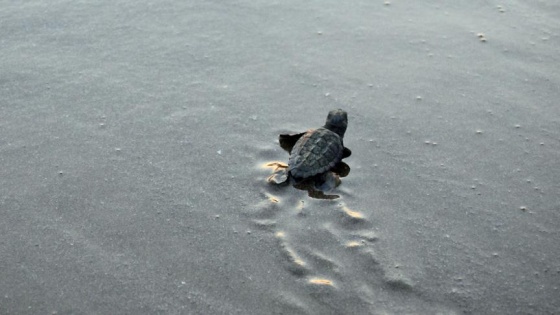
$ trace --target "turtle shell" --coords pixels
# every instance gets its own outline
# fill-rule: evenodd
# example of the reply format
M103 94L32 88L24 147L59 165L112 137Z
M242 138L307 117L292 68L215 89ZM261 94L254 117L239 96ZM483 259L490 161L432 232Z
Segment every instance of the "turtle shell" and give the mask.
M292 149L289 160L289 165L288 170L293 177L298 178L306 178L326 172L336 165L342 158L344 149L342 139L339 135L325 128L319 128L315 130L310 130L301 136Z

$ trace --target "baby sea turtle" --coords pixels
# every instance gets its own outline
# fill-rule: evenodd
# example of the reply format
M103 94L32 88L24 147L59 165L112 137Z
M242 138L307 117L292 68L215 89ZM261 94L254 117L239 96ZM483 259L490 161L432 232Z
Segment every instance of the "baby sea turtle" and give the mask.
M351 155L351 151L343 145L343 138L348 125L347 113L340 109L330 111L324 126L316 129L311 129L303 133L291 135L280 135L279 140L281 147L290 153L289 162L287 167L285 176L280 177L274 181L280 184L292 180L296 184L309 180L313 180L317 186L321 186L327 181L332 179L332 171L342 176L348 175L349 167L340 160ZM330 183L329 188L336 186Z

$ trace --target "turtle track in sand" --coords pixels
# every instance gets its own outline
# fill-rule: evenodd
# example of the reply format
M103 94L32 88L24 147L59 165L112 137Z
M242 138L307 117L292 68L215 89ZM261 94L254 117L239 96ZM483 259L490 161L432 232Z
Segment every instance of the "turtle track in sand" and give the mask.
M279 262L294 279L294 292L281 292L281 296L290 298L283 301L305 313L343 313L350 309L366 314L385 310L393 312L400 310L393 307L385 309L383 302L389 300L402 300L402 311L406 311L408 305L424 305L425 309L420 313L441 311L441 305L431 305L425 301L420 290L416 289L417 285L407 274L407 263L393 261L378 245L383 241L374 223L375 209L357 210L346 204L354 198L348 189L342 189L340 199L322 200L309 198L305 192L285 187L281 187L267 183L265 170L269 171L279 162L265 162L257 168L262 176L256 176L254 186L261 190L260 199L248 207L245 213L254 229L254 233L266 238L275 238L277 246ZM348 303L352 304L351 308L347 308Z

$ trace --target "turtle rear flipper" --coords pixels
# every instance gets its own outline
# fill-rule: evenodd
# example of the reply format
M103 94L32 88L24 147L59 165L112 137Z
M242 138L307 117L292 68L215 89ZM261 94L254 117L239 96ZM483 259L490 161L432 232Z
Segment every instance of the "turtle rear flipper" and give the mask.
M323 192L324 191L316 190L308 190L308 195L309 197L317 199L332 200L340 198L340 196L338 195L328 195Z
M281 134L279 137L279 141L280 145L283 149L289 153L291 153L292 148L293 148L296 143L305 133L304 131L303 133L293 134Z
M267 181L272 184L280 186L286 186L289 184L290 180L290 176L289 172L286 171L286 169L281 169L275 172L267 178Z
M315 189L320 191L327 192L335 188L340 185L341 181L338 175L330 171L324 173L317 176L317 180L315 182Z
M343 149L342 159L349 157L351 154L352 153L351 150L345 147Z
M350 170L350 166L344 162L342 162L342 161L338 163L330 170L341 177L345 177L349 174Z

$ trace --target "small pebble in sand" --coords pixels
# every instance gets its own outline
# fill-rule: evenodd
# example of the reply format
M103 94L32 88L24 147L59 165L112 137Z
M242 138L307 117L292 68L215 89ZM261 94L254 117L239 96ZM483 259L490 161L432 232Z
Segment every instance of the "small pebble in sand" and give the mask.
M516 123L515 128L521 128L521 127L518 123L517 125Z
M486 38L484 33L477 33L477 36L481 42L486 42Z
M481 134L484 132L481 130L476 130L476 134Z
M424 143L428 145L431 144L431 141L427 140L424 142Z
M324 33L321 31L317 31L317 35L321 35Z
M384 4L386 6L388 6L392 3L389 1L385 1Z
M417 96L416 99L417 100L419 101L422 100L422 96Z
M520 209L522 211L527 211L527 207L525 206L521 206Z

